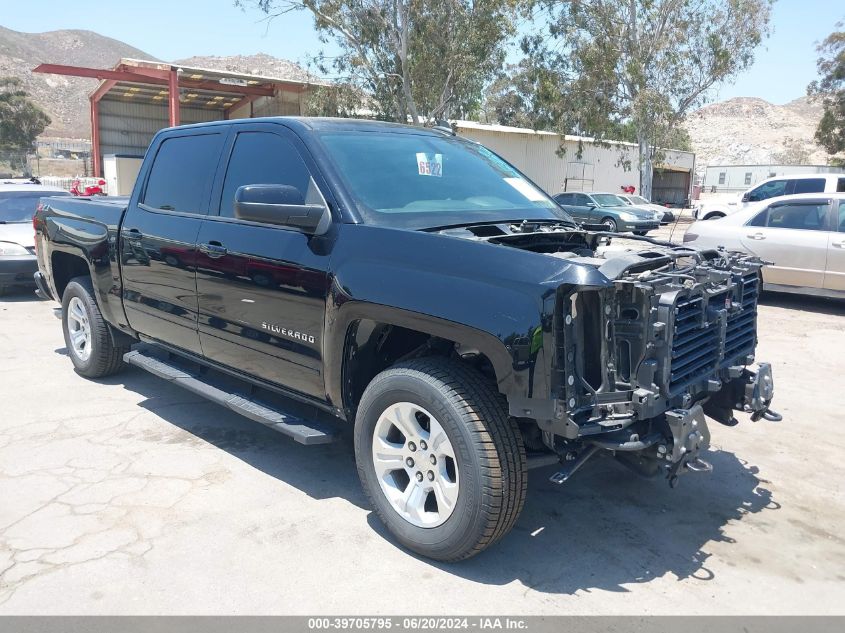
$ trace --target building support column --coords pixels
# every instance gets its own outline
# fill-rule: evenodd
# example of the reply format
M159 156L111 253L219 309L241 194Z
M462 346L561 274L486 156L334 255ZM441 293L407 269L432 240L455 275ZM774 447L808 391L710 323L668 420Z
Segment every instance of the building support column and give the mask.
M92 153L91 151L93 176L98 178L101 177L101 157L99 131L99 100L92 95L90 99L91 117L91 131Z
M169 98L169 125L172 127L180 125L180 105L179 96L178 71L176 67L171 67L168 78Z

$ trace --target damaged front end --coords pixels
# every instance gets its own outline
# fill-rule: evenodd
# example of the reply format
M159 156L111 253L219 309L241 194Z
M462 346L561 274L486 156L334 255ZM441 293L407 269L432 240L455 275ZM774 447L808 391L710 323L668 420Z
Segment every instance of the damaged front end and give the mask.
M547 340L555 350L545 358L552 405L541 416L517 400L511 401L511 414L532 422L522 426L528 447L547 452L536 464L548 463L551 450L565 467L551 478L561 484L594 455L608 452L626 465L645 475L664 473L674 487L680 474L712 470L701 454L709 446L710 435L705 415L725 425L735 425L734 410L750 412L752 419L781 419L769 409L773 394L772 366L764 362L752 370L757 339L757 302L760 289L761 260L741 253L718 250L700 250L641 238L584 231L562 231L523 224L489 241L537 252L598 270L610 283L603 287L570 285L558 287ZM639 245L639 250L611 248L609 238Z
M709 446L710 436L705 415L725 425L735 425L734 410L750 411L752 419L780 419L768 409L774 393L771 366L765 362L750 370L757 342L756 327L761 262L741 253L695 250L682 247L662 247L607 256L580 256L569 253L554 254L576 263L594 266L614 283L608 288L576 288L558 294L554 326L556 346L553 370L558 408L554 419L539 422L548 446L563 456L565 468L551 478L562 483L599 449L610 452L622 463L647 476L663 472L674 487L683 472L705 472L713 469L700 455Z

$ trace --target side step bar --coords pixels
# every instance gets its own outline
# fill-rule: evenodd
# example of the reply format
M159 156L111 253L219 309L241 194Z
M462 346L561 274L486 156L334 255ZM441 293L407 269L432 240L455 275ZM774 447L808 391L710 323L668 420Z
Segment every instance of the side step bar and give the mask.
M225 407L237 413L287 435L302 444L309 445L330 443L336 439L335 433L319 424L303 420L297 417L270 407L235 393L229 392L206 381L202 377L160 359L141 350L134 350L124 354L124 361L160 377Z

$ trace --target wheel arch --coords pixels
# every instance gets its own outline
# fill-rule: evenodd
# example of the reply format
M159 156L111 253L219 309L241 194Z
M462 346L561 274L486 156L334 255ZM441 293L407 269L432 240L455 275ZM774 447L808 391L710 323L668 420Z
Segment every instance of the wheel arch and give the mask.
M336 324L334 339L329 344L335 358L326 360L326 383L331 401L341 408L348 419L352 419L363 391L375 375L400 360L418 355L456 355L490 372L500 392L506 395L516 390L512 365L512 356L502 341L493 335L468 326L396 308L366 304L359 304L345 310L343 321Z

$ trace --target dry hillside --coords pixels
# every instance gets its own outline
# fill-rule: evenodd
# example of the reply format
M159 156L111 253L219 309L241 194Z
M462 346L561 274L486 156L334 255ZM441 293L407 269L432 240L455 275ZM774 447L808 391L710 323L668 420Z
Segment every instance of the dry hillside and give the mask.
M110 68L123 57L156 59L148 54L117 40L84 30L62 30L43 33L22 33L0 27L0 76L13 76L21 79L26 89L49 115L53 122L46 132L45 136L88 138L90 134L88 95L97 85L97 80L38 74L34 74L30 71L40 63L55 63L100 68Z
M174 62L187 66L263 76L303 81L315 78L298 64L288 60L278 58L262 53L252 55L222 56L195 56Z
M811 164L826 164L830 156L812 140L821 114L821 107L806 97L799 98L782 106L774 105L760 98L742 97L708 105L694 112L688 117L685 126L690 135L699 166L726 164L760 164L785 162Z

